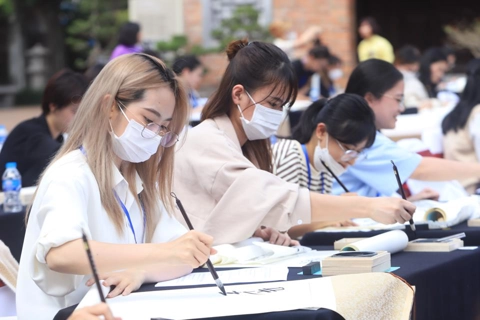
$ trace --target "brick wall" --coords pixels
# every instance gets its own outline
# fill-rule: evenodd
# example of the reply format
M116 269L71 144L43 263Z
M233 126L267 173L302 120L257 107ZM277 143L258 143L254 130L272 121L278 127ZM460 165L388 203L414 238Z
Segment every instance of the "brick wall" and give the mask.
M312 25L319 25L323 28L322 40L330 49L344 61L344 74L349 75L356 63L356 57L355 53L356 49L355 40L356 31L355 12L355 0L272 0L272 19L277 20L290 22L295 32L300 33ZM201 44L202 40L202 9L201 0L184 0L184 10L185 32L189 39L190 44ZM207 91L217 84L227 64L227 60L224 54L217 54L203 57L201 59L209 71L204 82ZM346 78L339 82L345 84Z
M317 25L322 27L323 31L321 37L323 42L330 48L331 52L340 57L343 61L344 74L349 75L356 64L356 46L355 42L356 36L355 5L355 0L273 0L273 20L286 21L290 22L297 34L302 32L312 25ZM347 82L347 76L339 82L343 85Z

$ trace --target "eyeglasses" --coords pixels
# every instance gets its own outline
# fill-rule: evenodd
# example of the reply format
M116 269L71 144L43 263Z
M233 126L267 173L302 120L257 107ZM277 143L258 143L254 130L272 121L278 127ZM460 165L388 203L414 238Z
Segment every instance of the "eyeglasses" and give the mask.
M146 124L141 121L138 122L144 126L141 133L142 138L151 139L157 136L157 135L161 137L160 145L166 148L175 145L178 140L179 142L179 138L176 133L171 131L164 126L151 122ZM128 119L124 112L125 111L131 113L121 102L117 101L119 104L119 108L124 115Z
M355 150L346 149L339 141L335 139L335 140L339 146L344 152L344 153L340 159L343 162L348 162L354 160L359 161L365 159L366 155L362 152L359 152Z
M400 98L392 96L385 94L383 94L383 96L396 100L399 104L399 105L403 107L405 106L404 102L404 98L402 97Z

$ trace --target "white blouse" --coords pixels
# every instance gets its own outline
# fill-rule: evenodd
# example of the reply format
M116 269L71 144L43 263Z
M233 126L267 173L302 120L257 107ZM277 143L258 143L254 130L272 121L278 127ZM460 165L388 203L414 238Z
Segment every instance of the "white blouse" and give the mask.
M126 215L124 233L119 235L102 205L98 186L95 178L80 150L76 150L69 153L54 163L47 171L38 188L29 218L22 253L17 286L17 311L19 319L46 319L51 320L60 309L79 303L89 289L85 284L91 275L76 275L59 273L49 269L45 258L50 249L80 238L84 229L88 238L100 242L120 244L134 244L135 240ZM128 184L116 166L112 163L114 175L114 189L129 212L138 243L144 242L143 214L129 189ZM171 241L184 234L186 230L174 217L170 216L161 204L162 211L152 241L157 243ZM143 189L140 177L136 173L136 189L139 194Z

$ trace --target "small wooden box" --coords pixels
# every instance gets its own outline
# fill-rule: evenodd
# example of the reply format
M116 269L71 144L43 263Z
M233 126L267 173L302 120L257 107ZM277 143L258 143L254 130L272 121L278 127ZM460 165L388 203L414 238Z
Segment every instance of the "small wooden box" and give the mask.
M480 227L480 219L470 219L469 221L468 219L467 225L470 227Z
M460 239L453 239L447 242L416 242L410 241L404 251L417 252L449 252L455 250L460 247L463 247L463 241ZM422 240L421 238L416 240Z
M376 256L370 257L328 257L322 260L322 276L328 276L346 274L377 272L383 272L387 270L391 267L391 257L389 252L385 251L378 251Z
M343 238L334 242L334 250L340 250L345 246L358 241L366 239L367 238Z

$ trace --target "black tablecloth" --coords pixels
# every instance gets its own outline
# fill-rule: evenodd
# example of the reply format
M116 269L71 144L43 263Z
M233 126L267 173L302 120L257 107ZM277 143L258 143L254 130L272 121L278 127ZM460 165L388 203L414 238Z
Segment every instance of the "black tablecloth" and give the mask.
M415 299L416 303L416 320L446 320L459 319L466 320L480 319L480 279L480 248L470 251L464 251L458 250L451 252L425 253L417 252L402 252L392 255L392 266L401 266L395 273L416 287ZM321 309L317 311L291 311L250 316L227 317L221 319L342 319L333 311ZM291 268L287 279L292 280L305 279L312 276L302 276L296 275L302 268ZM65 319L73 311L73 307L62 310L54 320ZM165 288L155 288L153 284L144 284L139 291L165 290ZM316 250L332 250L332 246L316 246Z
M426 225L422 226L417 226L417 238L439 238L463 232L467 235L463 240L465 246L480 246L480 227L468 227L466 220L465 222L447 229L426 229L421 227L426 227ZM376 231L341 232L317 232L307 233L301 240L301 244L307 246L329 245L333 245L334 242L343 238L354 238L369 237L381 234L391 230L378 230ZM416 239L408 226L405 230L410 240Z
M10 249L13 255L18 262L20 259L23 243L26 229L24 219L25 215L25 211L17 213L5 213L3 210L3 205L0 204L0 238Z

